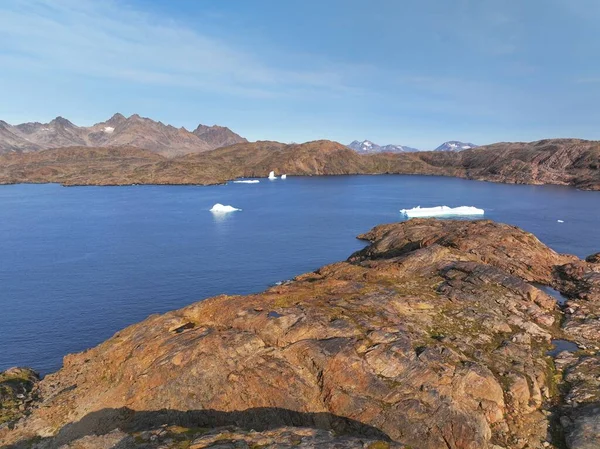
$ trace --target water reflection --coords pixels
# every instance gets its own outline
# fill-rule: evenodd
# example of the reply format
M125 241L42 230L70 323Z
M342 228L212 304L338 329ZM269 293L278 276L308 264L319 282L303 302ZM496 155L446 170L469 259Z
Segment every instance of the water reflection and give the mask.
M213 222L217 223L221 223L229 221L232 219L232 213L222 212L216 212L212 211L211 213L213 218Z
M561 352L565 351L570 352L575 352L580 349L577 344L573 342L566 340L556 339L552 341L553 349L547 352L547 354L553 357L558 356Z

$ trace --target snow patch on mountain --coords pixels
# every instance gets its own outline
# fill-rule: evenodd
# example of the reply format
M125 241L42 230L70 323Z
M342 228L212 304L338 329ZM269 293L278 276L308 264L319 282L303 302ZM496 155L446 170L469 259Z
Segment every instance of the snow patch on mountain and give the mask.
M433 151L447 151L456 152L478 147L472 143L468 143L457 141L447 141L442 144Z
M360 153L369 153L392 152L396 153L401 152L409 152L418 151L417 149L405 146L399 145L388 144L388 145L381 146L369 140L358 141L356 140L352 142L346 146Z

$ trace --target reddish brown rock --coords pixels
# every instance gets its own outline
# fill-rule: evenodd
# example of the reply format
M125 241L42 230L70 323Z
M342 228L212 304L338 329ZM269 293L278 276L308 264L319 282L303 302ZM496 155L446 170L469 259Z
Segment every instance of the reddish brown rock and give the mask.
M546 354L552 339L579 336L570 328L560 328L561 312L552 298L528 283L535 282L561 286L568 271L574 284L580 271L563 268L579 262L574 257L557 254L529 234L514 227L485 221L418 220L378 227L363 236L373 243L346 261L330 265L254 296L218 296L163 315L155 315L122 331L94 349L65 357L64 368L40 382L40 398L31 414L15 424L14 430L0 429L0 438L8 444L71 444L90 435L113 439L117 430L129 435L165 426L201 427L236 426L243 433L252 428L263 435L289 425L334 430L336 434L385 441L422 449L452 448L456 449L547 448L559 418L555 409L573 424L562 435L576 449L586 448L599 413L594 411L595 397L590 397L581 412L563 410L557 382L561 377ZM584 375L597 369L574 353L572 360L557 367L572 376ZM577 391L593 391L587 385Z
M600 143L575 139L557 139L526 143L501 143L459 152L440 152L386 153L361 155L339 143L325 140L289 145L277 142L263 141L248 143L230 131L219 127L199 127L194 134L145 119L134 116L127 119L123 117L116 120L114 133L109 137L101 130L98 143L75 141L66 145L77 145L79 147L30 152L27 142L14 153L0 155L0 183L22 183L55 182L67 185L152 184L207 184L222 183L238 177L264 177L272 170L293 175L400 174L440 175L507 183L571 185L581 189L600 190ZM6 132L5 140L12 146L14 142L14 131L0 121L0 133ZM145 148L138 156L146 155L146 160L129 161L131 147ZM205 150L233 141L240 143L211 151ZM81 166L81 158L90 158L90 169ZM122 147L128 148L121 161L117 149ZM200 149L195 141L201 138L209 139ZM107 148L111 148L111 158L100 157ZM157 158L157 152L170 158ZM105 128L106 123L97 125L100 130ZM2 136L0 135L0 153L2 153Z
M596 253L592 255L591 255L586 258L586 262L596 264L600 264L600 253Z
M102 435L88 435L63 445L60 449L103 449L108 448L179 449L183 448L192 449L226 449L291 448L356 449L401 449L406 447L395 443L387 441L336 435L331 431L310 428L284 427L260 432L248 431L234 427L228 427L213 429L186 428L179 426L162 426L155 430L140 431L131 433L126 433L118 429Z

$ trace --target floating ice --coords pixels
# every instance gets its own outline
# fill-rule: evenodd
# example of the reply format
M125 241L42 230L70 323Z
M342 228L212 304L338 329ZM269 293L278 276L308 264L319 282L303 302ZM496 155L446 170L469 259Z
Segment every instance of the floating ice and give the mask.
M232 182L235 183L240 183L251 184L258 183L261 181L257 180L236 180Z
M216 213L227 213L236 211L240 211L242 209L235 208L229 205L225 205L218 203L216 203L210 210L211 212Z
M286 179L287 177L287 175L286 174L282 174L281 177L281 179Z
M274 171L271 171L268 176L268 179L273 180L278 178L275 175Z
M399 210L401 213L410 218L417 217L447 216L464 215L468 216L471 215L483 215L485 210L470 206L462 206L454 208L451 208L447 206L441 206L426 208L422 208L418 205L416 208Z
M559 219L556 221L559 223L564 223L564 221Z

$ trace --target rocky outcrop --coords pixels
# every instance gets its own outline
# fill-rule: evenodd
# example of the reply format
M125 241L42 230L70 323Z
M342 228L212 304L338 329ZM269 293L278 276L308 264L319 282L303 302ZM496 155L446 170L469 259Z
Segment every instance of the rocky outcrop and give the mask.
M577 139L550 139L529 143L498 143L459 153L460 157L460 163L467 171L467 178L498 182L505 182L523 184L548 184L573 185L581 189L592 190L600 190L600 142Z
M213 148L219 148L229 146L240 143L246 142L248 141L229 129L230 128L215 125L211 126L208 126L200 124L192 133L197 136Z
M86 441L99 447L113 447L102 441L125 441L180 426L197 440L197 427L212 429L213 440L234 439L243 447L268 440L287 442L315 438L337 447L385 447L391 443L414 448L485 449L563 447L582 449L596 447L600 414L598 391L598 300L594 292L596 266L550 250L532 235L515 227L486 221L451 221L419 219L378 227L360 237L372 243L343 262L332 264L256 295L215 297L163 315L155 315L120 332L94 349L65 357L63 369L39 382L39 398L27 416L0 431L0 441L19 446L54 447ZM567 339L580 344L577 353L560 353L555 363L547 353L555 339ZM570 297L563 309L532 283L552 285ZM289 426L336 431L335 436L314 430L285 429ZM233 437L223 436L220 426L234 426ZM342 443L330 438L350 438Z
M558 267L556 271L559 279L561 289L569 295L569 299L564 306L565 315L563 319L562 328L569 339L578 343L578 350L574 353L561 352L555 364L563 374L562 399L556 410L566 435L566 442L569 448L593 449L600 446L600 270L596 253L583 261L577 261Z
M600 264L600 253L596 253L596 254L591 255L586 258L586 261L590 263L596 264Z
M507 183L571 185L581 189L600 190L600 146L598 142L560 139L522 144L499 144L456 152L432 152L360 154L338 143L324 140L290 145L266 141L239 144L200 153L168 158L158 158L156 151L171 156L189 152L182 142L177 152L157 150L153 152L138 150L138 159L134 165L128 158L134 148L122 147L127 143L142 147L150 147L145 140L154 138L151 131L135 131L137 125L148 119L139 118L130 123L135 140L107 140L102 146L114 143L122 146L107 148L69 148L21 154L0 155L0 183L39 182L57 182L67 185L145 184L205 184L223 183L234 178L264 176L272 170L293 175L398 174L440 175ZM208 139L219 138L221 143L232 141L230 133L218 127L199 127L195 132ZM82 169L80 161L86 157L93 166L90 170ZM119 167L117 175L113 175L115 166Z
M402 449L407 447L393 442L348 436L337 436L334 432L315 428L285 427L262 431L246 430L231 426L212 429L193 427L185 427L178 425L163 425L155 429L125 432L119 428L99 435L93 434L83 436L61 446L61 449L97 449L116 448L165 449L202 449L206 448L217 449L299 448L348 449Z
M5 423L11 422L27 413L31 404L36 396L36 387L40 377L33 370L25 368L13 368L0 373L0 426Z

